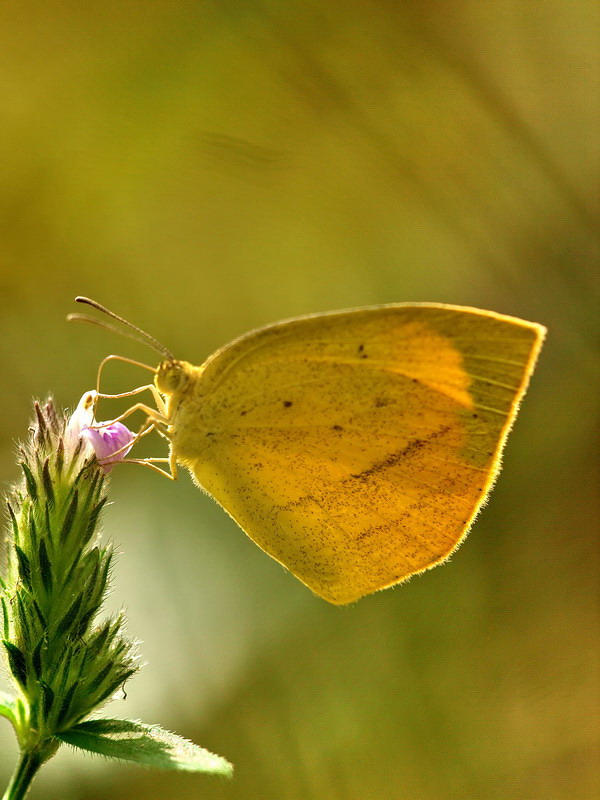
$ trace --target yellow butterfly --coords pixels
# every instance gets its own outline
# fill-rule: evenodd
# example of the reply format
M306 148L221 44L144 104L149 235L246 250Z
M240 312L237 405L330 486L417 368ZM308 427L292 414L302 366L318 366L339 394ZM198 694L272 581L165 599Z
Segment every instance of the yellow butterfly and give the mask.
M151 389L157 408L138 403L119 419L141 409L148 416L142 434L156 427L170 442L170 459L144 459L145 464L168 460L173 478L178 464L188 468L197 484L214 498L263 550L285 566L315 593L333 604L346 604L443 562L461 543L488 494L500 468L500 456L532 372L546 330L540 325L488 311L437 304L396 304L319 314L278 323L246 334L214 353L201 367L176 359L152 337L93 301L77 298L120 320L162 353L164 359L154 372L154 385L137 388L132 394Z

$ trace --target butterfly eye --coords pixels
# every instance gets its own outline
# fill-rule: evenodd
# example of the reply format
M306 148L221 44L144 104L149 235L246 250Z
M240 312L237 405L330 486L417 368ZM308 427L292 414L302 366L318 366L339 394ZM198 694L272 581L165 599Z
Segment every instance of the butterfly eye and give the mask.
M155 381L156 386L159 391L164 394L171 394L183 388L186 381L185 372L181 363L174 361L163 361L160 365L156 374Z

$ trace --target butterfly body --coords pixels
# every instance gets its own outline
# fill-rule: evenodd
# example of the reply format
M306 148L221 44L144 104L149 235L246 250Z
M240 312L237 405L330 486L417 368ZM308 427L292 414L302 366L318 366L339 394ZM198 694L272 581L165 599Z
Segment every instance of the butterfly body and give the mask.
M497 475L502 448L524 392L544 334L542 326L489 312L444 305L425 304L381 306L312 316L283 322L247 334L213 354L201 367L169 359L158 368L154 383L165 400L172 461L188 468L198 484L218 501L261 548L283 564L322 598L341 605L401 581L446 559L463 539Z

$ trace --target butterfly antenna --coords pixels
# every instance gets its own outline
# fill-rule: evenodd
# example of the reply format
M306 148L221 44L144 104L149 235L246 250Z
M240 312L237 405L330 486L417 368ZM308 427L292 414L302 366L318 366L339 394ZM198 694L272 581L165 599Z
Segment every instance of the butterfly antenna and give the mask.
M122 330L105 322L86 315L78 314L71 314L67 317L69 321L78 321L90 323L148 345L170 361L174 360L173 354L163 345L156 339L140 328L99 303L89 298L81 296L77 296L75 300L80 303L89 305L131 329L134 333Z

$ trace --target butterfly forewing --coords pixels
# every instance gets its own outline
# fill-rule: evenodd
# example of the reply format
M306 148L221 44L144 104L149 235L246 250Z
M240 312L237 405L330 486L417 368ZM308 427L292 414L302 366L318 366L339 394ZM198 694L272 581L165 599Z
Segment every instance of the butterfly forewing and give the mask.
M499 455L530 373L543 335L542 327L486 312L444 306L398 305L320 315L282 323L248 334L215 354L197 373L195 383L182 398L173 420L173 449L179 461L189 467L199 484L223 506L257 544L294 573L316 593L333 603L348 603L444 560L464 537L497 472Z

